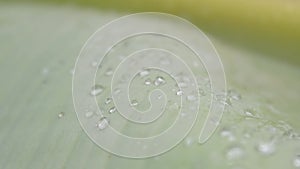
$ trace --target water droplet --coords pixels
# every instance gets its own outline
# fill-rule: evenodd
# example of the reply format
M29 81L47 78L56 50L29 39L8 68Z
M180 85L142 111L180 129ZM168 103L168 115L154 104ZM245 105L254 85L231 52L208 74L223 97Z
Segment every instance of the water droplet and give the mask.
M65 114L64 112L61 112L58 114L58 118L62 118Z
M274 153L275 151L275 147L274 142L265 142L258 144L258 146L256 148L261 154L266 155L270 155Z
M150 74L151 73L147 70L144 70L140 72L139 75L140 77L144 77Z
M90 111L87 111L85 114L86 117L89 118L93 116L94 112Z
M199 93L201 96L205 96L206 94L204 90L203 89L199 89Z
M133 106L137 106L138 104L137 100L132 100L130 105Z
M197 100L197 97L194 95L188 95L187 98L188 101L193 101Z
M105 73L106 76L111 76L113 73L113 69L110 68L108 69L107 70Z
M220 133L221 137L224 137L228 139L228 141L234 141L235 139L235 137L233 133L231 133L233 132L227 129L223 129Z
M187 137L185 140L185 145L187 146L191 146L194 142L194 141L191 137Z
M244 115L248 117L254 118L258 118L255 114L253 110L251 109L245 109L244 111Z
M154 82L154 85L157 86L161 85L165 83L165 79L163 78L164 77L158 76Z
M90 93L92 96L96 96L102 93L104 89L102 85L94 85L96 86L92 87L92 89Z
M146 85L150 85L151 83L151 79L146 79L144 83Z
M114 94L117 95L122 91L118 88L117 87L114 91Z
M186 88L188 86L187 83L183 82L180 82L176 85L181 88Z
M178 90L176 93L176 95L181 96L183 95L183 91L182 90Z
M98 122L96 125L98 129L103 130L109 125L109 121L106 117L102 117Z
M75 72L75 69L74 68L70 70L69 72L72 76Z
M106 104L108 104L112 102L112 98L106 98L105 103Z
M99 64L95 61L94 61L90 64L94 67L95 67Z
M293 160L293 163L294 167L299 168L300 168L300 156L298 153L298 156L297 154Z
M244 156L244 151L242 147L238 146L232 146L234 147L230 147L227 151L226 154L226 158L229 160L234 160L239 159Z
M233 90L228 90L228 92L227 92L229 97L232 99L236 100L240 100L242 98L240 94Z
M43 68L42 71L43 76L44 75L48 75L49 73L49 69L47 68Z
M110 113L114 113L116 111L116 107L111 107L113 108L110 108L108 112Z

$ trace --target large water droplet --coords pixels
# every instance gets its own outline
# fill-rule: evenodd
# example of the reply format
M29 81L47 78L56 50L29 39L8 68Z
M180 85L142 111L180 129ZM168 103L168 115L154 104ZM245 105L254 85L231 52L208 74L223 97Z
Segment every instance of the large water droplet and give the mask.
M163 77L159 76L158 76L154 82L154 85L157 86L164 84L165 84L165 79Z
M96 125L98 129L103 130L109 125L109 121L106 117L102 117L98 122Z
M96 86L92 87L92 89L90 93L92 96L96 96L102 93L104 89L102 85L94 85Z
M300 168L300 156L298 153L298 156L297 154L293 160L293 163L294 167L299 168Z

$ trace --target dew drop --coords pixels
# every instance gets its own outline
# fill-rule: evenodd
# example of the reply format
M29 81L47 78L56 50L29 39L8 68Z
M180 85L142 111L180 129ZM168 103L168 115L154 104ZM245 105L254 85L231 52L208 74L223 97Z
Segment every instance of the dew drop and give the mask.
M223 129L220 133L221 137L224 137L228 139L228 141L234 141L235 139L235 137L233 133L231 133L233 132L227 129Z
M62 118L65 114L64 112L61 112L58 114L58 118Z
M92 96L96 96L102 93L104 89L102 85L94 85L96 86L92 87L92 89L90 93Z
M191 146L194 142L194 141L191 137L187 137L185 140L185 145L187 146Z
M102 117L98 122L96 125L99 130L103 130L109 125L109 121L106 117Z
M234 160L239 159L244 156L244 152L243 148L242 148L239 146L232 146L234 147L230 147L227 151L226 154L226 158L229 160Z
M112 102L112 98L106 98L105 103L106 105L111 103Z
M157 86L164 84L165 84L165 79L163 77L159 76L158 76L154 82L154 85Z
M274 153L275 151L275 147L274 142L265 142L258 144L258 146L256 147L257 151L259 151L261 154L266 155L270 155Z
M182 90L178 90L176 93L177 96L182 96L183 95L183 91Z
M130 105L133 106L133 107L138 105L138 104L137 100L132 100Z
M116 107L111 107L113 108L110 108L108 112L110 113L110 114L115 112L116 111Z
M49 73L49 69L47 68L43 68L42 71L43 76L44 75L48 75Z
M140 72L139 75L140 77L144 77L150 74L151 73L147 70L144 70Z
M70 69L69 72L71 75L74 75L75 71L74 67L73 69Z
M187 83L183 82L180 82L176 85L181 88L186 88L188 86Z
M113 73L113 69L110 68L108 69L107 70L105 73L106 76L111 76Z
M121 91L119 88L118 89L117 87L114 91L114 94L117 95L122 92Z
M188 95L187 98L188 101L193 101L197 100L197 97L194 95Z
M96 67L98 63L95 61L94 61L90 64L94 67Z
M240 94L233 90L229 90L228 93L229 97L232 99L237 100L241 100L241 98L242 98Z
M85 113L85 117L89 118L93 116L94 113L92 111L88 111Z
M146 79L144 82L145 85L150 85L151 83L151 79Z
M294 167L299 168L300 168L300 156L298 153L298 156L297 154L293 160L293 163Z

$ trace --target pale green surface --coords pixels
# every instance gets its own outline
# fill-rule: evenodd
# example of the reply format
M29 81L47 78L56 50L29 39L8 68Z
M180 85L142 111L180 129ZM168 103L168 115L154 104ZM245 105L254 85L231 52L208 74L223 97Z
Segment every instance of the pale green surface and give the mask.
M254 130L261 120L255 120L248 122L242 115L241 120L236 120L241 112L233 112L231 108L225 115L220 128L234 124L238 121L236 132L237 141L231 143L217 133L204 145L195 144L198 128L192 132L191 136L195 141L191 146L181 145L164 155L153 159L139 160L125 159L108 154L93 144L80 127L73 108L71 92L71 76L70 71L74 65L77 56L82 46L89 36L101 25L120 15L107 12L91 12L83 10L68 8L60 8L36 6L13 6L1 5L0 10L0 75L1 79L0 98L0 169L28 168L32 169L51 168L87 168L91 169L95 168L106 169L131 168L231 168L239 167L244 168L292 168L292 161L295 154L300 152L299 140L286 140L278 143L275 154L268 156L264 156L258 153L255 148L256 143L266 135L265 131L257 130L252 139L247 139L243 141L241 132L247 129ZM247 52L231 47L220 41L214 40L217 49L222 57L228 81L228 86L240 92L243 100L236 104L234 108L260 105L257 112L266 122L274 121L271 125L277 125L279 120L283 120L290 124L298 132L300 128L298 106L300 97L299 68L283 64L261 56L252 52ZM241 144L246 150L244 158L232 161L227 160L224 155L229 145ZM65 116L59 119L58 116L59 112L65 112ZM268 105L272 105L277 111L267 109ZM42 72L46 69L50 71L46 74Z

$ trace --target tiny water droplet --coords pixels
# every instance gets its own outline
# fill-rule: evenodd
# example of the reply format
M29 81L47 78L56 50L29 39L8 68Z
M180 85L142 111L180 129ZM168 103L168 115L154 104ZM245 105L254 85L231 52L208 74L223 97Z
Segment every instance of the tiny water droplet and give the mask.
M115 112L116 111L116 107L111 107L113 108L110 108L108 112L110 113L110 114Z
M221 137L224 137L228 139L228 141L234 141L235 139L235 137L233 133L231 133L233 132L227 129L223 129L220 133Z
M203 89L199 89L199 93L201 96L205 96L206 94L204 90Z
M165 84L165 79L163 77L159 76L158 76L154 82L154 85L157 86L164 84Z
M227 92L229 97L232 99L236 100L240 100L242 98L240 94L233 90L228 90L228 92Z
M89 93L93 96L96 96L102 93L104 89L102 85L95 85L94 87L93 85L91 92Z
M227 151L226 154L226 158L229 160L234 160L239 159L244 156L244 151L242 147L238 146L232 146L234 147L230 147Z
M114 91L114 94L117 95L122 91L118 88L117 87Z
M65 114L64 112L61 112L58 114L58 118L62 118Z
M132 100L130 105L133 106L137 106L138 104L137 100Z
M106 104L108 104L112 102L112 98L106 98L105 103Z
M176 93L177 96L182 96L183 95L183 91L182 90L178 90Z
M98 63L95 61L94 61L90 64L94 67L96 67Z
M298 156L297 154L293 160L293 163L294 167L299 168L300 168L300 156L298 153Z
M245 109L244 111L244 115L248 117L254 118L258 118L257 117L252 109Z
M103 130L109 125L109 121L106 117L102 117L97 123L96 125L99 130Z
M146 85L150 85L151 83L151 79L146 79L144 83Z
M264 143L259 143L256 148L261 154L266 155L270 155L274 153L275 151L275 146L274 142L262 142Z
M90 111L87 111L85 114L86 117L89 118L93 116L94 112Z
M194 142L194 141L191 137L187 137L185 140L185 145L187 146L191 146Z
M44 75L48 75L49 73L49 69L47 68L43 68L42 71L43 76Z
M140 72L139 75L140 77L144 77L150 74L151 73L147 70L144 70Z
M181 88L186 88L188 86L187 83L183 82L180 82L176 85Z
M107 70L105 73L106 76L111 76L113 73L113 69L110 68L108 69Z
M197 97L194 95L188 95L187 98L188 101L193 101L197 100Z
M74 68L70 70L69 72L72 76L75 72L75 69Z

